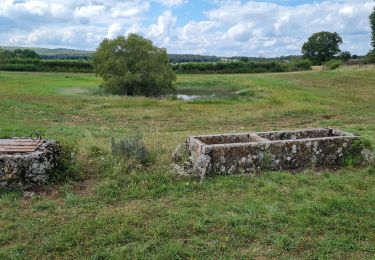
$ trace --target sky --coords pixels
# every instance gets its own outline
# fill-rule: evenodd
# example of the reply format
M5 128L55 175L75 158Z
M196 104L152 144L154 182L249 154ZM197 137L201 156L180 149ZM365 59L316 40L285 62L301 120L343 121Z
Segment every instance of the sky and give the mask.
M235 0L0 0L0 46L14 46L81 49L86 50L94 50L104 38L113 38L131 33L137 33L153 41L156 46L167 48L168 53L213 55L222 56L261 56L270 57L300 54L301 47L311 34L321 31L338 32L342 37L344 42L340 49L359 55L369 52L371 39L369 16L375 5L374 0L261 0L257 1Z

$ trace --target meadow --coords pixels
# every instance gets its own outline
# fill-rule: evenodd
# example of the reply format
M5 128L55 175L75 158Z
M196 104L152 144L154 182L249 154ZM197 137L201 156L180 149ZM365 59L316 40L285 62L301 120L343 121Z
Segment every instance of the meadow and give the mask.
M340 170L313 171L309 170L301 173L273 172L253 176L226 176L206 179L202 184L198 179L175 176L170 169L170 157L175 147L191 135L204 134L293 129L319 127L332 127L360 134L375 146L375 68L351 70L319 71L262 74L204 74L178 75L177 86L180 93L224 93L214 98L185 101L171 97L157 98L109 96L99 89L100 79L90 74L7 72L0 72L0 137L27 136L34 131L41 131L43 137L58 140L66 146L72 147L79 172L72 178L36 189L33 197L24 197L21 191L0 190L0 259L88 258L95 259L174 259L195 258L199 259L238 258L308 258L362 259L375 257L375 172L373 167L365 168L346 167ZM112 158L110 150L111 138L120 138L137 132L141 133L154 159L149 167L132 167L121 161Z

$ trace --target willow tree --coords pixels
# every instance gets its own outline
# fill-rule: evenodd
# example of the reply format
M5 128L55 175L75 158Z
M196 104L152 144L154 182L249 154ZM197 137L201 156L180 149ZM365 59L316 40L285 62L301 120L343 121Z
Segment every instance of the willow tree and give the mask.
M137 95L156 96L174 91L173 81L177 79L169 62L166 50L162 48L155 47L150 40L144 38L136 34L129 34L128 37L119 36L115 39L104 39L98 47L93 55L93 65L96 75L102 77L104 82L103 87L112 94L125 95Z

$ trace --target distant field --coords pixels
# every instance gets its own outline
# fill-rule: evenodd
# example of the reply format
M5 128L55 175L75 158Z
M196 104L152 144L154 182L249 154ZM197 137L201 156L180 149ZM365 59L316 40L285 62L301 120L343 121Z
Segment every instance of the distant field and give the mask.
M43 188L32 198L23 198L21 192L7 192L0 189L0 259L80 258L109 259L250 258L317 258L354 259L373 258L375 254L375 173L366 169L346 168L336 172L306 172L294 175L287 173L269 173L259 176L211 178L201 184L195 180L177 177L170 173L170 154L189 135L202 134L292 129L315 127L332 127L360 134L375 145L375 69L368 68L355 70L321 71L269 74L209 75L178 75L177 88L182 93L238 93L234 95L190 101L136 97L106 96L97 88L101 81L90 74L44 73L22 73L0 72L0 136L26 136L39 129L43 136L76 146L78 162L83 166L80 180L66 182ZM149 148L157 159L149 169L126 169L110 160L110 137L121 137L136 131L142 132Z

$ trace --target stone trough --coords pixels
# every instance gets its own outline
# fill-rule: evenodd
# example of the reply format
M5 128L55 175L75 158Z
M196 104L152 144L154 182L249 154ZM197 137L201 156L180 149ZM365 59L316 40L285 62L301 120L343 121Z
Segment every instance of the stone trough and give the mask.
M60 153L61 149L60 145L54 141L42 139L40 140L36 140L25 138L12 138L8 139L0 139L0 186L25 187L42 184L47 181L49 172L55 168L57 164L57 157Z
M338 167L343 165L345 161L345 156L352 151L353 145L360 140L360 137L354 134L332 129L304 129L306 130L264 132L235 134L215 135L194 136L187 139L185 146L185 152L189 154L184 158L188 158L184 163L181 155L181 148L175 152L172 157L179 167L199 175L203 178L204 176L215 175L222 175L268 171L275 171L286 170L291 171L302 170L308 168L317 168ZM372 152L368 148L358 151L364 165L371 162L373 158Z

